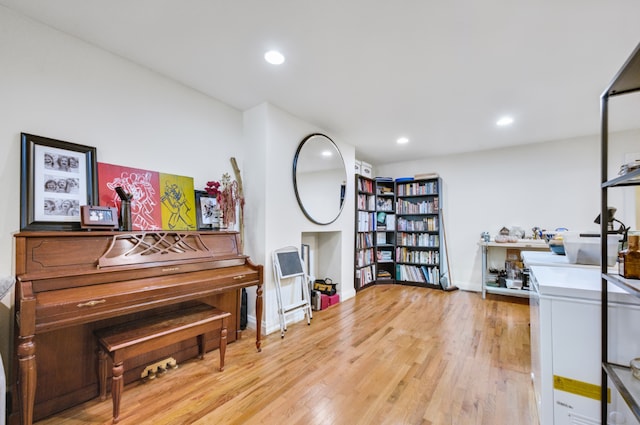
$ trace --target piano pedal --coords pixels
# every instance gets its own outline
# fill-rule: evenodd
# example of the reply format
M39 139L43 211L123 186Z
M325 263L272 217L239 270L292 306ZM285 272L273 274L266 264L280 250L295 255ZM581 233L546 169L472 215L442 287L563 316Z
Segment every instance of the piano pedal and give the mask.
M152 364L146 367L141 374L141 378L144 382L155 379L156 377L164 375L167 371L168 368L175 369L178 367L176 360L172 357L167 358Z

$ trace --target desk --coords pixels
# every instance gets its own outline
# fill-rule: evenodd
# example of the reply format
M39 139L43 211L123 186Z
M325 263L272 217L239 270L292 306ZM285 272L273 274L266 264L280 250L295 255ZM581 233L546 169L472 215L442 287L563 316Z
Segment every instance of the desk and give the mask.
M528 298L529 296L529 291L525 290L499 287L492 287L487 285L488 276L487 275L489 250L504 250L506 257L506 249L514 248L521 250L545 250L549 251L549 248L544 240L528 240L524 239L517 242L507 243L489 242L481 241L479 244L482 250L482 298L486 298L486 293L490 293L504 295Z

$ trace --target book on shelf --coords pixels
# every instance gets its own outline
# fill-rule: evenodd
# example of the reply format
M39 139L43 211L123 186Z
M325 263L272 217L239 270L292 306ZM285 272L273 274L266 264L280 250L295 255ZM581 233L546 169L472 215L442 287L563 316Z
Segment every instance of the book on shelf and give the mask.
M386 270L379 270L377 274L377 279L379 280L383 280L388 279L388 280L392 279L392 276L390 272Z

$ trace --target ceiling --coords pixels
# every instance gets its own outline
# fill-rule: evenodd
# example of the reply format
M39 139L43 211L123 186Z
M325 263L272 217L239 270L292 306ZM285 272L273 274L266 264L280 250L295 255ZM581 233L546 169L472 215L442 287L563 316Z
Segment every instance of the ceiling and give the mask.
M411 0L139 0L0 0L0 4L189 86L242 111L266 101L320 128L333 138L355 146L357 158L377 164L597 134L599 130L599 96L640 40L640 0L545 0L523 1L497 0L453 0L445 1ZM614 131L640 127L640 102L631 108L611 109ZM268 65L262 58L265 51L276 48L287 57L281 66ZM510 127L499 128L494 123L506 113L516 120ZM402 136L410 138L408 145L396 145L395 140Z

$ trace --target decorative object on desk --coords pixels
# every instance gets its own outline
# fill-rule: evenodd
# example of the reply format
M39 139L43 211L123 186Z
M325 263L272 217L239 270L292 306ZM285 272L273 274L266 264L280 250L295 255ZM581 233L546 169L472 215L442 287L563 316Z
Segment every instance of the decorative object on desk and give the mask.
M117 208L113 207L99 206L91 206L85 205L81 207L81 227L84 229L96 229L117 230L119 227Z
M484 242L490 242L491 238L489 232L485 231L486 232L482 232L481 237Z
M562 235L556 235L556 236L549 240L548 242L550 250L554 253L560 255L565 255L564 241Z
M20 200L20 230L80 230L80 206L96 204L97 189L96 166L96 148L24 133L21 133L21 177Z
M629 235L628 240L628 247L620 252L618 257L619 269L619 274L625 278L630 279L640 279L640 236L635 234L633 235Z
M235 157L231 157L230 159L236 180L237 184L237 193L238 197L241 201L239 204L239 216L238 218L240 238L240 251L243 252L244 242L244 198L242 178L240 170Z
M131 193L127 193L121 186L117 186L115 190L120 199L120 215L119 219L120 225L120 230L125 231L131 231L132 229L131 199L134 197Z
M220 210L218 206L216 197L204 191L195 190L196 210L196 216L197 226L199 230L216 229L220 229Z
M514 226L510 229L509 234L511 236L513 236L519 239L524 239L525 233L524 229L518 226Z
M216 181L207 182L207 185L204 190L211 195L216 197L222 216L222 227L227 228L234 225L236 222L236 207L239 207L242 212L244 204L244 199L239 191L239 185L237 181L232 179L228 173L224 173L220 182Z

